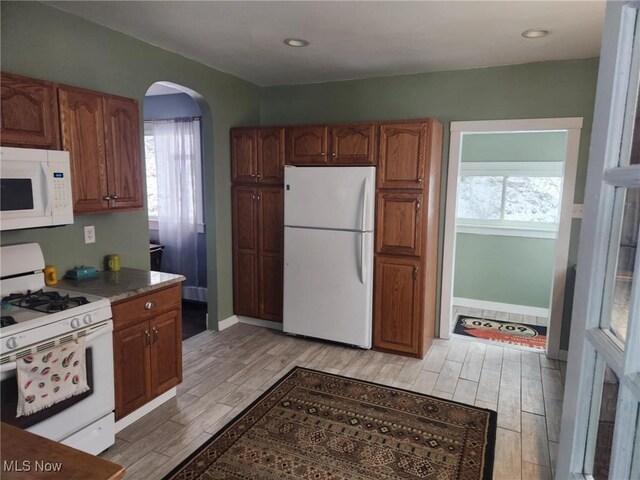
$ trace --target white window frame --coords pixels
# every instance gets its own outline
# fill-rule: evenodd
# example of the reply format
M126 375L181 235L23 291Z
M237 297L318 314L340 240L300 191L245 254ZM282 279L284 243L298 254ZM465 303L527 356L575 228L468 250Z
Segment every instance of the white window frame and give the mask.
M619 167L620 159L629 153L631 139L629 125L635 123L636 108L629 108L627 104L630 98L637 95L640 76L640 2L608 2L605 18L586 191L585 212L581 235L569 354L556 478L588 479L593 478L584 472L594 448L594 436L589 434L598 419L602 383L597 369L605 363L618 377L619 385L609 478L622 479L631 478L632 461L640 462L640 435L637 431L640 403L640 248L636 253L636 263L631 292L626 343L624 351L605 329L601 328L603 312L608 312L609 293L607 288L615 269L610 268L610 262L617 262L610 250L611 241L619 236L620 219L613 216L621 206L616 197L616 188L640 188L640 165Z
M440 308L440 323L439 336L446 339L450 337L453 327L451 316L453 295L453 276L455 269L455 252L457 228L456 212L457 208L457 188L461 157L462 138L465 133L549 132L567 131L567 140L563 179L563 191L561 203L560 220L557 233L553 275L553 284L550 301L550 315L546 348L547 357L554 359L560 358L560 340L569 249L572 219L574 215L574 196L581 128L583 121L582 117L527 119L451 122L450 128L451 132L449 158L445 214L443 260L442 289Z
M503 184L503 192L501 210L501 218L504 214L505 198L504 191L508 177L563 177L564 162L541 162L500 161L498 162L461 162L460 167L459 182L462 177L481 176L499 176L504 177ZM487 235L514 236L534 238L540 238L555 239L557 235L558 223L526 221L516 221L500 219L472 219L456 216L457 233L463 233Z
M199 118L194 118L194 122L198 124L195 130L197 138L196 139L196 143L201 146L196 151L196 177L198 181L196 183L196 197L197 201L196 205L197 225L197 229L198 233L205 233L204 208L203 185L202 167L203 169L202 160L201 125L201 122ZM144 136L154 136L153 125L153 121L144 121ZM148 215L149 230L159 230L158 218L155 216ZM145 170L145 180L146 178L146 168Z

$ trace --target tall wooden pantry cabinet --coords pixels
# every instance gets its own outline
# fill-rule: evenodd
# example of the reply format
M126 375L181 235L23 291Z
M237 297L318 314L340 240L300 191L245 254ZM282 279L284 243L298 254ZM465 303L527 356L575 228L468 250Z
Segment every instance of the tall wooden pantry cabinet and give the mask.
M283 183L284 179L284 128L233 128L231 132L232 211L233 232L234 314L282 322L283 280L284 206Z
M376 246L374 284L374 348L420 357L424 356L435 337L436 289L438 246L439 198L441 153L443 126L434 119L422 121L381 123L380 132L376 203Z

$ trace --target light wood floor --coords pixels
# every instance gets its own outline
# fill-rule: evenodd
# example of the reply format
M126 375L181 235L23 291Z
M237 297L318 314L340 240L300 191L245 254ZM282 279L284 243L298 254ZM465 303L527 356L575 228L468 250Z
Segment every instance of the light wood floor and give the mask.
M506 321L531 325L548 326L548 318L529 315L517 314L485 309L465 307L453 305L452 310L452 322L457 321L457 315L467 315L480 318L491 319L502 321Z
M204 332L184 341L184 382L179 386L177 396L119 433L115 444L101 456L128 467L128 478L160 479L290 369L297 365L404 388L498 411L498 426L494 473L494 479L515 480L551 479L558 444L564 377L564 365L548 359L542 354L463 340L437 340L424 360L371 351L361 350L286 336L279 332L249 325L237 324L221 332Z

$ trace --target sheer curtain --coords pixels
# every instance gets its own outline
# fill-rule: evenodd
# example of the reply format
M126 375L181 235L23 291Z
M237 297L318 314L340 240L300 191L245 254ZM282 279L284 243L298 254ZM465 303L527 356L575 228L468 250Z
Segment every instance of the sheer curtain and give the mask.
M198 260L197 251L198 219L197 184L200 180L197 175L199 169L197 164L200 160L200 140L199 123L190 118L177 118L153 122L158 192L158 222L160 243L166 246L163 255L163 270L184 275L186 277L185 286L197 286Z

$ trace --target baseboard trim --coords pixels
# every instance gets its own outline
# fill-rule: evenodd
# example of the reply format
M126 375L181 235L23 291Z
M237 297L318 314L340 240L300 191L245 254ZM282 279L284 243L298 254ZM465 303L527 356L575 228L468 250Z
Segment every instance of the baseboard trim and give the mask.
M281 322L277 322L259 319L251 317L243 316L237 316L239 323L243 323L263 327L270 328L270 329L282 331L283 327Z
M173 387L173 388L164 393L138 409L119 420L115 424L115 433L117 433L141 418L167 401L176 396L177 392L177 387Z
M495 302L457 297L453 297L452 301L454 305L465 307L492 310L516 314L529 315L541 317L549 317L549 309L527 306Z
M566 350L559 350L558 353L558 359L566 362L568 359L568 351Z
M218 330L221 331L239 322L237 315L233 315L229 317L218 322Z

